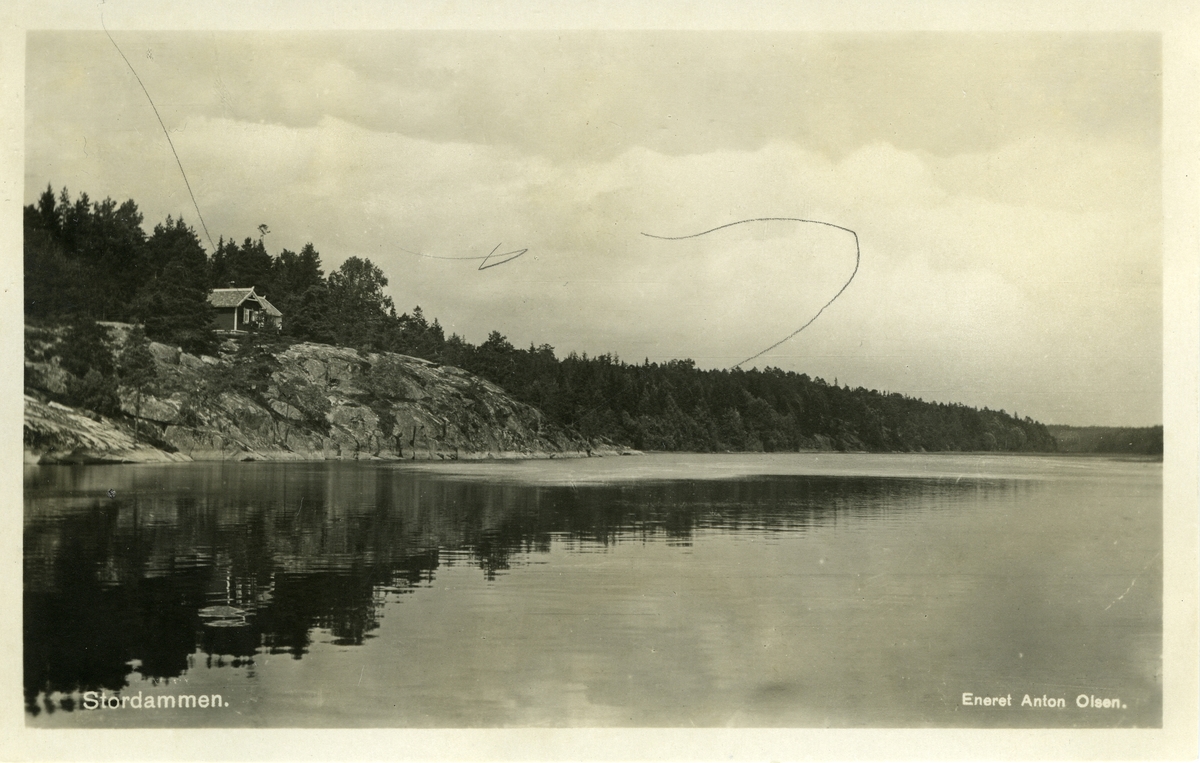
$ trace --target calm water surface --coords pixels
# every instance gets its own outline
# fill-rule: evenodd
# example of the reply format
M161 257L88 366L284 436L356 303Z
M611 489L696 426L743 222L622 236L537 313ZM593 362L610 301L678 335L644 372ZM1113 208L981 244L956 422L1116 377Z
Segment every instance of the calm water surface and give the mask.
M32 726L1009 726L1161 726L1162 565L1161 464L1096 458L797 454L639 457L507 463L225 463L27 468L25 474L24 646L26 719ZM153 702L214 695L209 708L158 708ZM963 706L963 693L1012 699L1013 706ZM1114 707L1079 708L1079 697L1116 700Z

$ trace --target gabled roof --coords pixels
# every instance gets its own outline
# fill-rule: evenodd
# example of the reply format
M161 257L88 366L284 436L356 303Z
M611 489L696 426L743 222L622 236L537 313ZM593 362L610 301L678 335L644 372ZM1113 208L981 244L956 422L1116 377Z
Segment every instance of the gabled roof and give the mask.
M215 289L211 291L208 297L208 301L213 307L224 308L237 307L254 293L253 287L245 288L229 288Z
M268 315L282 318L282 313L262 296L255 293L253 287L236 287L234 288L224 288L212 290L208 297L209 304L217 308L236 308L249 299L257 301Z

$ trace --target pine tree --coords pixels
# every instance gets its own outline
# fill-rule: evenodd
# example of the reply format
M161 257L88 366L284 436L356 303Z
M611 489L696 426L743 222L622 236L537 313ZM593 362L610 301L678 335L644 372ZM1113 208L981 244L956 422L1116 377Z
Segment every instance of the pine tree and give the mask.
M133 389L135 395L134 442L138 441L142 395L149 393L157 377L157 371L154 358L149 348L149 343L141 327L136 327L130 332L120 356L117 373L122 384Z
M143 323L147 336L156 340L181 346L186 351L197 354L214 352L216 345L216 338L211 326L211 310L207 300L208 264L207 257L194 230L181 221L168 217L165 224L156 225L153 234L146 244L148 269L152 275L140 290L134 304L133 317Z

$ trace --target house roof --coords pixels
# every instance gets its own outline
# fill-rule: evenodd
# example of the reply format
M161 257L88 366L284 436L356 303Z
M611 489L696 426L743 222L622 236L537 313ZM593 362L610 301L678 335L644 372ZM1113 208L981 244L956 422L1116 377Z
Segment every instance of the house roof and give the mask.
M236 308L246 301L252 299L259 303L267 314L276 317L282 317L282 313L262 296L255 293L253 287L237 287L233 288L224 288L211 290L207 301L215 308Z
M214 307L222 308L237 307L254 293L253 287L245 288L229 288L215 289L211 291L208 297L209 303Z

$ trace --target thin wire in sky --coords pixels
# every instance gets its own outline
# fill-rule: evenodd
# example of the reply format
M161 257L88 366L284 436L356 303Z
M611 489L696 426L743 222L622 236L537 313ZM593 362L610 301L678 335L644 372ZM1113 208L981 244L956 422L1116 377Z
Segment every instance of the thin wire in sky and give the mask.
M857 233L849 228L823 221L797 218L770 217L768 218L755 218L728 223L702 232L683 236L671 237L644 233L640 234L650 238L675 241L699 237L730 227L747 223L785 221L823 225L850 233L854 238L856 256L854 268L849 278L832 298L827 302L803 325L785 337L759 352L730 367L737 368L767 353L791 339L811 325L833 302L837 300L855 278L859 268L861 253Z
M479 261L481 265L476 269L481 271L513 261L527 252L529 248L524 248L504 253L496 254L502 244L497 244L489 254L483 257L475 256L452 256L434 255L406 249L402 247L396 247L401 251L416 256L429 259L453 261Z
M148 91L140 77L104 24L103 12L101 12L101 19L102 27L114 47L125 62L139 84L152 108L174 156L196 211L202 227L214 251L216 247L212 240L189 182L185 171L177 151L174 146L168 131Z

